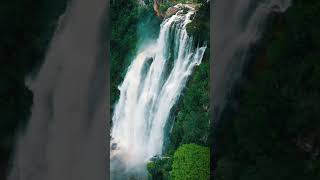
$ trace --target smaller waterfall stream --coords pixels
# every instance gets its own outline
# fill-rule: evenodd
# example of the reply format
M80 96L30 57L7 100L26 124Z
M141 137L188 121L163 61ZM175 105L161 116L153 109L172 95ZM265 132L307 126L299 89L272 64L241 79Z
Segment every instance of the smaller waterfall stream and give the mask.
M147 162L151 157L161 154L163 148L164 130L171 109L179 97L185 85L195 66L200 64L207 46L194 48L193 38L187 35L186 26L190 21L195 12L193 8L188 7L188 10L181 10L171 17L162 22L158 39L154 42L147 45L139 52L129 67L123 82L119 87L120 95L113 114L113 125L111 133L111 172L117 166L115 162L121 162L127 171L137 168L144 168Z

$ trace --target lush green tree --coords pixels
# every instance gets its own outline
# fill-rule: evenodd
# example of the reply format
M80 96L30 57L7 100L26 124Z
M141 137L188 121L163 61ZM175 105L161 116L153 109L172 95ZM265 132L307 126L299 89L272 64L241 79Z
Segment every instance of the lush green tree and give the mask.
M172 169L172 157L163 156L161 157L156 157L152 158L152 161L148 163L147 168L147 169L149 173L149 178L153 180L166 180L170 179L170 175L169 173Z
M177 150L174 154L173 158L173 162L171 174L171 178L174 180L194 180L196 179L201 180L205 180L209 179L210 173L210 152L208 147L205 147L194 144L185 144L180 147Z

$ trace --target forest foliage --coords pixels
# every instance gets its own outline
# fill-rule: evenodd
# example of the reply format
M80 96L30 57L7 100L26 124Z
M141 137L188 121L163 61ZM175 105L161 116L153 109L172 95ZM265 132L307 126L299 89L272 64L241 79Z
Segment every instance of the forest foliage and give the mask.
M175 151L173 158L173 162L171 174L171 178L174 180L194 180L198 179L201 180L205 180L209 179L210 175L210 152L209 147L205 147L194 144L185 144L181 146Z
M209 41L209 13L209 3L203 3L194 19L195 22L190 29L189 35L195 37L195 46L207 43L207 49L203 59L201 65L196 67L179 102L173 109L171 121L173 121L172 133L169 134L167 145L163 156L168 158L153 158L153 161L148 164L149 177L153 179L166 179L170 178L170 172L174 169L174 174L177 173L177 178L181 176L178 174L185 170L174 165L174 160L180 157L186 157L190 155L188 149L193 148L199 152L203 149L207 150L209 145L209 50L210 46ZM124 76L131 59L135 56L135 53L141 42L146 39L151 37L156 38L160 27L161 19L155 16L153 10L152 1L145 1L147 6L143 8L137 4L135 0L120 0L111 5L111 12L112 31L110 48L111 54L111 103L114 105L119 96L119 91L117 88ZM184 3L181 1L169 1L159 6L164 10L176 3ZM207 159L198 161L198 164L205 166L209 162L208 153L204 153ZM209 173L209 168L195 171L195 173ZM196 35L202 33L201 38ZM179 160L176 160L176 164L179 164ZM176 151L179 147L183 149ZM188 146L182 144L192 144ZM174 157L175 154L179 154L175 158ZM197 28L198 25L202 27Z
M111 8L110 6L111 14L110 12L111 20L111 37L110 44L111 62L110 66L111 84L111 105L114 106L119 96L119 92L118 87L123 79L130 62L136 54L135 54L139 47L140 43L148 38L153 38L158 32L161 19L154 17L153 13L152 4L148 4L146 7L142 7L139 5L137 0L118 0L111 3Z
M191 31L187 28L188 34L194 38L195 42L194 46L207 44L207 48L202 61L201 65L196 67L185 88L181 97L177 104L173 109L172 116L173 125L172 130L167 140L168 142L163 154L170 159L156 159L148 165L155 165L155 167L149 172L153 179L175 179L169 174L172 170L174 162L174 155L180 147L182 147L186 144L196 144L204 148L210 146L211 139L209 139L210 129L210 120L209 113L210 109L209 104L209 77L210 55L210 47L209 36L210 29L209 25L210 3L203 3L195 15L192 26L197 30ZM196 169L193 171L197 174L201 174L201 172ZM200 30L197 28L198 24L202 29ZM206 161L199 161L199 163L206 163ZM177 165L175 172L179 172ZM188 151L182 151L181 154L182 154ZM180 168L180 172L185 170ZM209 173L210 169L206 169Z

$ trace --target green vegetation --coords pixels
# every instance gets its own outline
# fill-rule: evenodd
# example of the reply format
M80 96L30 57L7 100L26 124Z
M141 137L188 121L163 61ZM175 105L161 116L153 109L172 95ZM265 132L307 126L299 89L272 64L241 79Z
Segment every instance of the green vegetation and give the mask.
M210 47L209 36L209 21L210 7L209 3L204 3L199 9L195 17L194 21L196 21L195 26L198 24L203 24L206 29L202 30L207 32L200 36L203 38L197 38L199 31L189 32L191 36L195 37L195 45L199 44L207 43L207 49L202 60L201 65L196 67L178 103L174 109L172 114L174 123L173 124L172 132L170 133L164 157L170 157L167 159L155 158L155 160L148 164L148 170L152 179L171 179L170 172L172 170L173 160L178 148L194 146L201 147L196 145L184 145L187 144L196 144L200 145L204 148L210 146L211 141L209 138L210 131L209 116L210 107L209 106L209 77L210 55L209 51ZM188 156L187 151L182 150L177 154ZM205 165L208 160L209 163L209 157L207 157L206 161L198 161L198 163ZM193 172L200 175L203 172L195 168ZM176 165L175 171L177 172L186 170L184 169L180 169ZM209 169L204 169L209 175L210 171Z
M251 65L250 70L247 74L247 80L235 97L238 104L238 108L229 107L225 117L216 129L215 135L218 159L215 180L263 180L304 179L313 180L320 179L320 158L319 154L320 148L320 86L319 82L320 76L320 25L319 21L320 15L320 2L316 0L305 1L301 0L296 0L284 15L278 15L273 24L272 32L268 35L264 50L258 55L255 63Z
M158 18L153 16L152 4L147 4L147 7L143 7L139 6L137 0L118 0L111 3L111 12L110 14L111 18L111 27L112 25L111 34L110 48L111 56L111 66L110 70L111 78L111 105L114 105L119 96L119 92L117 88L121 82L125 75L126 69L135 55L135 53L139 45L139 42L143 41L144 38L151 38L158 34L160 21Z
M30 110L32 103L32 92L26 87L24 82L26 75L36 70L36 67L40 65L56 26L58 17L64 12L66 5L66 0L51 1L47 0L29 0L25 1L13 0L0 1L0 57L1 61L0 72L0 107L1 111L0 130L0 179L5 179L5 174L8 168L8 163L14 143L16 133L22 130L27 121L30 114Z
M132 52L133 53L136 48L137 40L137 24L139 16L138 15L138 6L137 1L133 0L118 0L120 1L115 1L111 3L111 14L110 12L111 20L111 24L112 28L111 33L110 49L111 55L111 66L110 70L111 78L111 104L113 105L119 95L117 87L120 83L124 76L125 70L124 70L127 64L126 59L127 61L129 56L133 56Z
M193 21L187 25L187 30L189 34L190 35L194 37L196 41L209 41L210 39L210 24L209 20L210 14L210 3L203 3L205 4L201 4Z
M172 169L172 157L166 157L162 158L157 158L153 161L149 163L148 162L147 169L149 173L149 179L156 180L166 180L170 179L170 172Z
M204 57L202 64L196 69L185 91L185 95L181 98L181 102L182 103L178 104L175 122L174 127L171 134L171 142L169 146L169 153L171 150L171 154L180 144L195 143L201 145L208 145L209 127L209 76L209 57L207 52L207 57Z
M209 123L209 69L210 61L209 63L210 55L209 51L210 47L209 38L195 42L195 45L207 43L207 49L202 60L201 65L196 67L193 74L190 79L179 102L176 107L175 114L175 121L172 132L170 136L171 142L168 149L168 154L173 154L173 151L177 149L179 145L190 143L195 143L201 145L208 145ZM199 10L194 20L199 19L197 15L201 16L202 23L206 23L209 24L209 15L205 19L202 15L207 13L200 11L210 11L207 8L199 9ZM209 6L209 3L204 6Z
M185 144L178 148L174 154L172 167L171 176L173 180L205 180L209 179L210 173L210 152L208 147L204 147L194 144Z
M168 147L168 154L172 154L181 144L194 143L205 146L208 146L210 141L208 138L210 132L210 128L209 119L210 121L209 112L210 109L209 104L209 80L210 52L209 31L209 16L204 16L209 14L209 4L207 3L200 7L196 15L194 20L190 24L194 22L196 23L203 24L208 28L203 30L206 31L207 29L207 34L204 34L203 38L199 39L198 32L193 32L188 35L195 37L195 45L207 43L207 48L202 61L201 65L196 67L194 72L185 89L182 97L176 108L175 116L175 120L172 131L170 135L170 143Z
M161 12L166 12L168 8L173 6L177 3L175 3L171 1L166 1L168 2L161 3L159 6L160 13Z
M168 138L167 146L164 158L156 157L149 163L147 167L150 179L169 179L175 152L182 145L192 143L199 144L200 146L194 145L187 146L176 153L181 157L188 156L188 148L193 147L200 150L208 148L200 147L209 145L209 77L209 50L210 46L209 41L209 3L205 3L199 10L195 18L196 24L193 25L197 30L192 31L190 35L196 38L195 45L199 44L207 43L208 48L205 54L201 65L196 67L193 75L188 83L180 102L176 106L172 114L174 122L172 132ZM161 19L155 16L153 10L152 1L145 1L147 5L145 8L139 7L136 0L119 0L111 4L111 19L112 29L110 49L111 53L111 103L114 105L119 96L117 87L121 82L125 75L128 66L141 42L145 39L152 37L154 38L158 35ZM179 2L170 1L166 3L160 4L160 8L164 11L170 6ZM194 173L199 174L209 174L209 168L200 170L194 168ZM197 162L197 164L203 163L203 167L209 162L208 155L206 160ZM179 167L175 167L174 172L180 173ZM202 31L199 31L198 24L201 24ZM195 36L200 33L204 34L200 36Z

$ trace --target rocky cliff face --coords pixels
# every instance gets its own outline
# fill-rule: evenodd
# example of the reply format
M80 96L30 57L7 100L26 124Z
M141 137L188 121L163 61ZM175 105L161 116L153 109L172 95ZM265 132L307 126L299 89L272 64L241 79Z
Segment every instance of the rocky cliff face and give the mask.
M164 14L164 18L166 18L170 17L175 14L179 11L186 12L190 10L194 10L192 11L196 10L196 7L198 7L194 4L178 4L174 6L168 8Z
M156 16L162 16L162 14L160 10L159 0L153 0L153 6Z
M199 6L196 4L192 4L190 3L186 4L182 4L180 3L174 6L169 7L165 12L162 12L162 10L160 8L161 3L165 3L169 1L166 0L153 0L153 8L156 16L163 18L167 18L170 17L175 14L180 10L186 9L187 10L193 9L191 10L193 10Z

